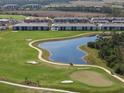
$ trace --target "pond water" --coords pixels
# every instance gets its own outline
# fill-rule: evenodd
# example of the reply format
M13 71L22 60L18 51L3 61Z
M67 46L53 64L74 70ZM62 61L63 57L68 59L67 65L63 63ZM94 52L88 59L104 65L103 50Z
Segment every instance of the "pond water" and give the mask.
M85 45L89 42L94 41L97 39L97 36L89 36L87 37L81 37L65 40L55 41L51 41L43 42L38 45L38 47L42 48L48 51L51 55L49 57L50 60L53 61L63 63L67 63L67 64L71 63L76 64L87 64L86 60L83 59L83 58L86 54L86 52L80 50L79 48L81 45Z

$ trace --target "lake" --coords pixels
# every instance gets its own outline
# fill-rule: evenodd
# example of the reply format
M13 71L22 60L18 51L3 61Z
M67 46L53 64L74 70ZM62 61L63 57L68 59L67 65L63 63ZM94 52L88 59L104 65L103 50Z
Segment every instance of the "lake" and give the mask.
M48 51L51 55L49 57L50 60L56 62L70 64L68 63L79 64L87 64L86 60L83 59L83 58L86 54L86 52L79 49L81 48L78 48L82 45L87 45L88 42L95 41L97 38L97 36L88 36L86 37L80 37L66 40L52 41L48 41L40 43L38 46L39 47Z

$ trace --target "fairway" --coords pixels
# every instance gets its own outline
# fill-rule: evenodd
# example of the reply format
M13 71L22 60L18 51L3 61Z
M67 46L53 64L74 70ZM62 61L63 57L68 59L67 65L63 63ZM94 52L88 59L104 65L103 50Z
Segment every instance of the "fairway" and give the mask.
M82 67L84 68L79 70L77 67L63 66L61 66L49 64L41 61L37 58L38 52L34 49L30 47L29 46L30 41L27 41L27 39L38 40L38 39L57 38L71 36L82 34L87 32L76 31L72 31L68 32L64 31L56 31L58 32L52 31L27 31L13 32L7 31L9 32L0 32L0 78L2 80L23 84L23 83L25 80L25 78L27 78L33 82L35 82L39 81L40 85L40 86L45 87L52 88L61 89L79 92L82 93L124 93L124 92L121 91L124 91L123 83L122 83L105 72L104 71L97 68L90 68L90 71L99 72L97 73L102 73L102 76L106 78L105 81L108 87L101 87L103 88L98 87L90 86L81 82L71 78L70 75L78 71L89 71L89 69L84 69L88 67ZM25 92L28 91L31 93L30 90L26 90L20 91L17 92L18 88L16 87L12 87L8 85L7 86L2 84L0 84L0 92L3 93L27 93L29 92ZM62 82L64 80L72 80L75 82L72 84L61 84L61 80ZM31 64L27 64L28 61L35 61L39 63L35 65ZM34 93L41 93L37 91L38 92L31 92ZM90 31L86 33L91 33ZM8 90L4 90L7 88L8 88Z

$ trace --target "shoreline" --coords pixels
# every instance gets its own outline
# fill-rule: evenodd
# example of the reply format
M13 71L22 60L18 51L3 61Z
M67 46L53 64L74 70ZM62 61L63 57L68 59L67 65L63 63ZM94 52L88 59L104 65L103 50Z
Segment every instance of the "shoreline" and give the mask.
M82 37L86 37L96 35L101 33L97 32L93 33L95 32L86 33L88 32L81 34L81 35L69 37L59 38L50 39L42 40L40 42L40 40L33 43L34 46L40 49L43 53L44 54L40 57L42 57L48 61L51 61L55 63L60 63L60 62L53 61L53 60L49 58L52 54L47 50L46 49L40 48L37 46L41 43L48 42L57 41L68 40ZM81 47L79 46L76 48L80 51L85 53L85 54L84 58L85 58L86 55L87 57L87 53L79 48ZM87 60L84 59L84 60L85 61L84 65L88 63ZM63 63L61 62L61 64L65 64L70 65L67 63ZM84 63L80 64L75 64L77 65L81 65ZM81 59L82 59L82 58L81 57Z
M88 61L86 62L90 64L92 65L95 65L95 63L90 61L87 57L89 56L89 51L86 49L84 48L89 48L87 46L83 45L82 45L79 47L82 52L82 50L87 54L83 57L81 58L83 58ZM100 64L99 66L101 66ZM107 69L108 69L108 68L107 67Z

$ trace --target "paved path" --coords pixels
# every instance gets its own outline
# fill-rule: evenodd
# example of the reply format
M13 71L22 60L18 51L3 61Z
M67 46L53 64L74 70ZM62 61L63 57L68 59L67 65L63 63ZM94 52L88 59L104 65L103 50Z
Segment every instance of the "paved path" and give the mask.
M1 83L13 86L24 88L33 89L38 90L51 91L55 92L68 93L77 93L79 92L66 91L67 90L55 89L50 88L36 87L30 86L19 84L9 82L5 81L0 81L0 83Z

